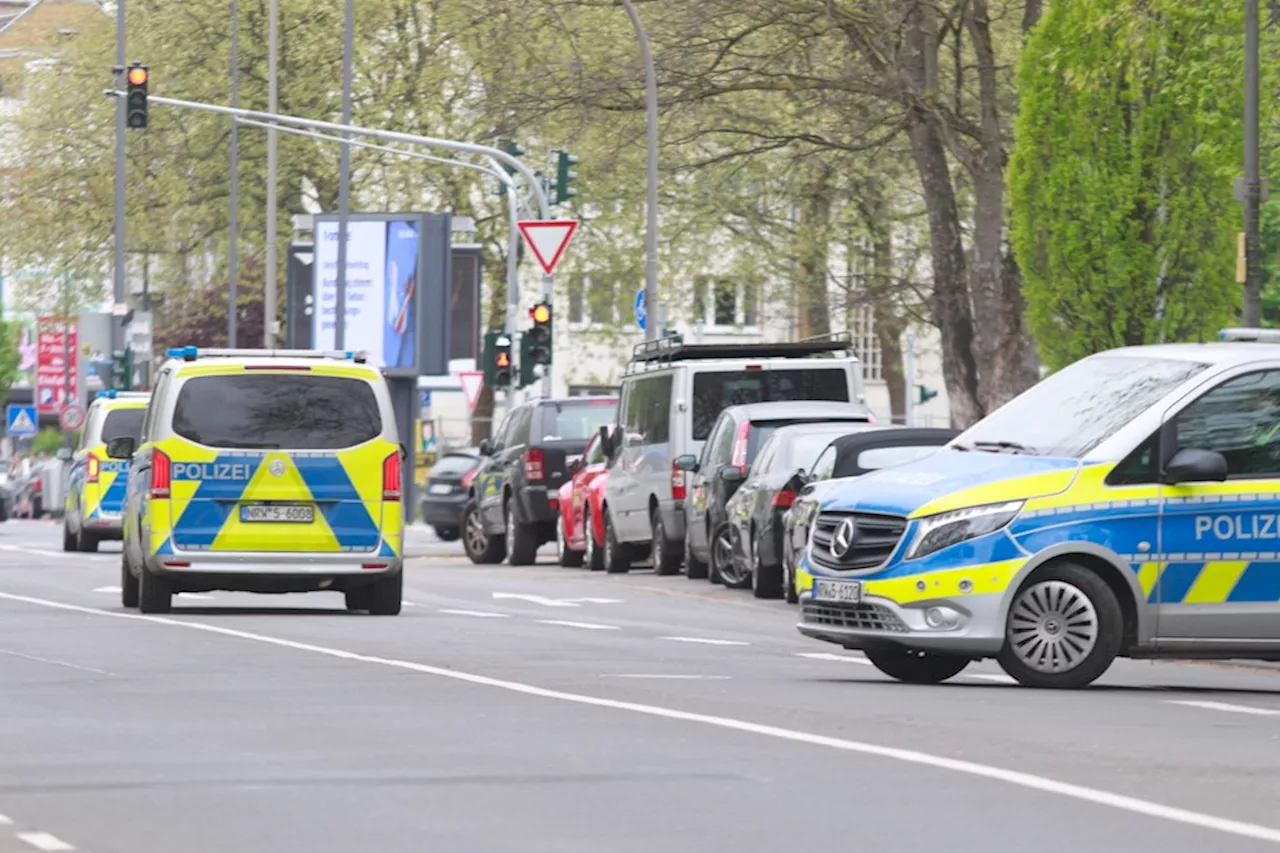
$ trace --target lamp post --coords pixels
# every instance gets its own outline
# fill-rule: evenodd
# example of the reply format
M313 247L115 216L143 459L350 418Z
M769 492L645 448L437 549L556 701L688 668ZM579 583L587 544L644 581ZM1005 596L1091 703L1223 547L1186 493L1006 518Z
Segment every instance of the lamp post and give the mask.
M341 145L340 162L339 211L335 305L335 329L334 348L340 350L345 348L345 320L347 248L350 202L350 145L345 142ZM352 109L352 69L354 29L354 0L346 0L344 30L342 125L350 125ZM345 129L342 133L344 141L350 137Z
M275 321L277 310L277 148L277 132L274 123L267 131L266 261L264 296L264 348L274 348L276 340ZM278 0L269 0L269 26L268 111L273 114L278 113Z
M1245 279L1242 306L1242 324L1247 327L1261 326L1261 277L1260 208L1262 197L1259 161L1259 0L1245 0L1245 139L1244 216L1245 252Z
M234 349L237 345L238 259L238 189L239 177L238 122L233 116L230 143L230 205L228 261L229 288L228 301L228 333L227 346ZM239 105L239 49L238 0L231 0L231 106L236 109Z
M647 139L647 184L645 289L644 294L646 312L652 319L646 322L646 339L656 339L659 333L659 313L657 288L658 192L658 113L656 74L652 54L647 34L631 0L620 0L632 21L640 46L646 81Z

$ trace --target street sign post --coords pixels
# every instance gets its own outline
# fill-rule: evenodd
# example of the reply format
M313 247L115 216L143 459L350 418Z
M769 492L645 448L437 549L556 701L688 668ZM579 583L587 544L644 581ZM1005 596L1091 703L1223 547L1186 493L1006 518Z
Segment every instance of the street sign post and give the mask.
M647 313L645 301L645 290L642 288L637 291L634 303L634 313L639 329L642 331L646 330L647 317Z
M62 409L59 420L60 424L64 430L70 431L74 431L78 429L83 425L85 418L85 410L78 405L68 405Z
M577 220L527 220L518 222L519 229L531 251L547 276L552 275L578 225Z
M484 382L484 372L473 371L458 373L460 383L466 403L470 411L474 412L479 399Z
M36 435L38 430L37 408L33 405L25 405L9 404L6 409L6 416L7 432L10 437L28 437Z

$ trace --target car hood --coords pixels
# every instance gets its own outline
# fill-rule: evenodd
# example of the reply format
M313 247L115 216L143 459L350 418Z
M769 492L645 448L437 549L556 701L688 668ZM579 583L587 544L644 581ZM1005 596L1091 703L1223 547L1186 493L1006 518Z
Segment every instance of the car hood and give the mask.
M907 464L836 482L822 497L821 510L850 511L854 510L917 517L973 506L1049 496L1063 492L1072 484L1080 469L1080 461L1072 459L944 449L940 452Z

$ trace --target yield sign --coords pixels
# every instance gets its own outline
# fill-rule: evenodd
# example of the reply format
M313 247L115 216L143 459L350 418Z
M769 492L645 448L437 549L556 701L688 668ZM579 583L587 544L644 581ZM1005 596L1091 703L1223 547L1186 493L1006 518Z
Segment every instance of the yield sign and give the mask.
M468 408L474 412L484 383L484 372L459 372L458 377Z
M553 273L578 225L577 220L548 220L544 221L519 221L518 226L527 244L547 275Z

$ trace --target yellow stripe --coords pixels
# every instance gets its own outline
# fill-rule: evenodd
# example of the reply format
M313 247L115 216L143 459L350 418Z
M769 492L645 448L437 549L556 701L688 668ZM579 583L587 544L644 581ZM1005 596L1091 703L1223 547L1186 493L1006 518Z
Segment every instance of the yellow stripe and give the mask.
M1138 580L1143 591L1145 597L1149 598L1152 592L1155 588L1162 573L1168 564L1160 562L1149 562L1141 565L1138 574Z
M963 598L968 595L1001 593L1008 589L1027 559L1019 559L982 564L958 569L952 569L864 582L864 595L885 598L900 604L907 604L935 598ZM797 569L797 588L801 593L812 588L814 576L803 569ZM960 584L967 580L972 586L966 591L961 591Z
M1224 603L1249 564L1245 561L1212 561L1205 564L1191 588L1181 603L1186 604L1215 604Z

